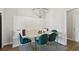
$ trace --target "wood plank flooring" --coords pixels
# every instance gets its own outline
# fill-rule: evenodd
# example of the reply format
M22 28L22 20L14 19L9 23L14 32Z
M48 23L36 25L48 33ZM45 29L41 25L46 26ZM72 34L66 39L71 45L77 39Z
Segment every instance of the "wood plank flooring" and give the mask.
M67 47L64 46L56 42L53 42L52 45L48 45L44 46L39 50L35 50L34 46L35 48L35 44L33 43L32 42L32 47L31 47L27 45L28 46L25 45L14 48L12 48L12 45L3 46L5 47L1 49L0 50L1 51L66 51Z
M12 49L12 45L7 45L5 46L3 47L5 48L0 48L0 51L19 51L18 48L19 47L13 48Z
M67 43L68 51L75 51L77 47L77 42L71 40L67 40Z
M75 48L79 48L77 46L77 42L69 40L67 40L67 50L65 51L75 51L77 49ZM12 45L6 45L8 46L4 46L4 48L1 48L0 51L19 51L18 47L14 48L12 48Z

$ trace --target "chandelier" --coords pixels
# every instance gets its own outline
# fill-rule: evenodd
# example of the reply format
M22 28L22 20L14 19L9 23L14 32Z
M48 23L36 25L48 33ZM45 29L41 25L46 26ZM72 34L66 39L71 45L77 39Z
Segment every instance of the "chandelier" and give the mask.
M48 8L33 8L32 10L35 15L40 18L44 18L48 12Z

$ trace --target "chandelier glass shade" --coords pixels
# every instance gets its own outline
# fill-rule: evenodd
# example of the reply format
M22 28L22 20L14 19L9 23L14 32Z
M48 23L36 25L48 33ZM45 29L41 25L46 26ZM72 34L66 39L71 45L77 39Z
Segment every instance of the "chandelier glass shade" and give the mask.
M41 18L45 17L48 12L48 9L46 8L33 8L32 10L35 15L40 18Z

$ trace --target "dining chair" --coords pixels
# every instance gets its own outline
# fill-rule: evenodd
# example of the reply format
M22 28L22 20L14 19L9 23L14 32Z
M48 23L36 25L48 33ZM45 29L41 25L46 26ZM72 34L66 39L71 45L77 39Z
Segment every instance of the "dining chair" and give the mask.
M56 30L52 30L53 33L58 33L58 31Z
M52 44L50 44L54 42L57 43L55 41L57 37L58 34L56 33L53 33L49 34L48 44L50 45L54 45ZM55 43L55 45L56 45L56 44Z
M36 47L40 50L41 47L43 46L43 47L47 44L48 38L48 34L44 34L39 37L36 37L35 39Z
M25 37L21 37L23 36L19 33L19 38L20 44L19 49L23 51L24 50L27 50L31 45L31 39ZM29 47L26 49L27 45Z
M31 39L24 37L24 39L20 33L19 34L20 42L21 44L25 44L31 42Z

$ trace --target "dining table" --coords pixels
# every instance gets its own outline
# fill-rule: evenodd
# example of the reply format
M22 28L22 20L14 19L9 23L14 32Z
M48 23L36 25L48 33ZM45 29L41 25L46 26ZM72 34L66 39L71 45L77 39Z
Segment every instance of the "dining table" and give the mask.
M32 36L32 34L24 36L25 37L29 38L33 41L31 42L35 44L33 45L32 46L33 50L37 50L35 39L36 37L37 39L38 41L38 39L41 35L46 34L50 35L50 34L54 32L49 31L45 31L47 32L44 32L40 34L39 33L37 34L33 34ZM58 32L58 36L57 37L56 42L58 42L58 39L62 37L62 33L60 32Z
M33 42L35 42L35 38L40 36L44 34L48 34L48 35L54 32L48 31L47 31L42 33L38 34L40 33L35 34L31 34L23 36L24 37L30 38L32 41Z

